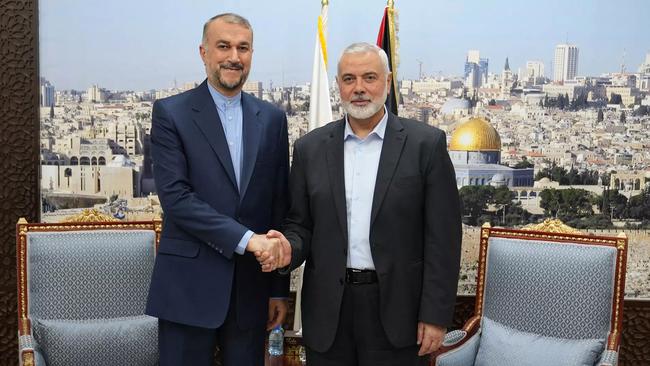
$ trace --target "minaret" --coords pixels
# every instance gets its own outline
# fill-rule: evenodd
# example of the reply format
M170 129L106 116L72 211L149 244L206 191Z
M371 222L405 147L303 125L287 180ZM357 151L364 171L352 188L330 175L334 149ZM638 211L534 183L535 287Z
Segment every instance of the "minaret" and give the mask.
M504 68L502 73L501 86L501 99L504 100L508 99L510 95L510 90L512 86L512 72L510 68L509 63L508 57L506 57Z

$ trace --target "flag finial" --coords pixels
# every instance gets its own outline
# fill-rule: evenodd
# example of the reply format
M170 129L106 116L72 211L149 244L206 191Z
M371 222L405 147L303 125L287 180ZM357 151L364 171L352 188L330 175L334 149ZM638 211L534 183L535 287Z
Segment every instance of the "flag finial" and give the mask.
M326 6L329 5L329 0L321 0L321 2L322 6Z
M394 8L394 0L388 0L387 2L387 6L390 8Z

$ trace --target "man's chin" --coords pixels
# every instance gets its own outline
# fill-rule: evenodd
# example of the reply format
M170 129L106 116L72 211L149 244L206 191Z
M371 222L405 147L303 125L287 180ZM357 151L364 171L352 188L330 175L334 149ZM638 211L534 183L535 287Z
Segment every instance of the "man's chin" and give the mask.
M383 105L378 106L378 108L372 104L362 107L356 106L350 103L345 109L348 114L352 117L356 119L367 119L375 115Z
M239 79L234 81L229 81L219 78L218 81L219 85L224 89L232 91L239 89L240 89L242 85L243 85L245 80L242 78Z

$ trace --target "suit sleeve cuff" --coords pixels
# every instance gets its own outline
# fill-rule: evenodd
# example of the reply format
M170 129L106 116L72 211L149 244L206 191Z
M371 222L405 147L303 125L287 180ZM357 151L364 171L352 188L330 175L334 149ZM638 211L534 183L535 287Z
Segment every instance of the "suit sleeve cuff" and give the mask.
M242 255L245 253L245 250L250 239L254 234L252 231L248 230L242 237L237 246L235 249L235 253Z

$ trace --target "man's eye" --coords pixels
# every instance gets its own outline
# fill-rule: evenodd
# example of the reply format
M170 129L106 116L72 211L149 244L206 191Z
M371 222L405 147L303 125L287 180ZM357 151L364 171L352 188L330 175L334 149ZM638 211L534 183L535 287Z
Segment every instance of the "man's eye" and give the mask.
M247 46L241 46L237 49L241 52L247 52L249 51L249 47Z
M378 78L377 77L376 75L367 75L366 77L365 75L365 80L368 81L374 81Z
M217 48L221 50L225 50L229 48L229 46L225 44L221 44L217 45Z

